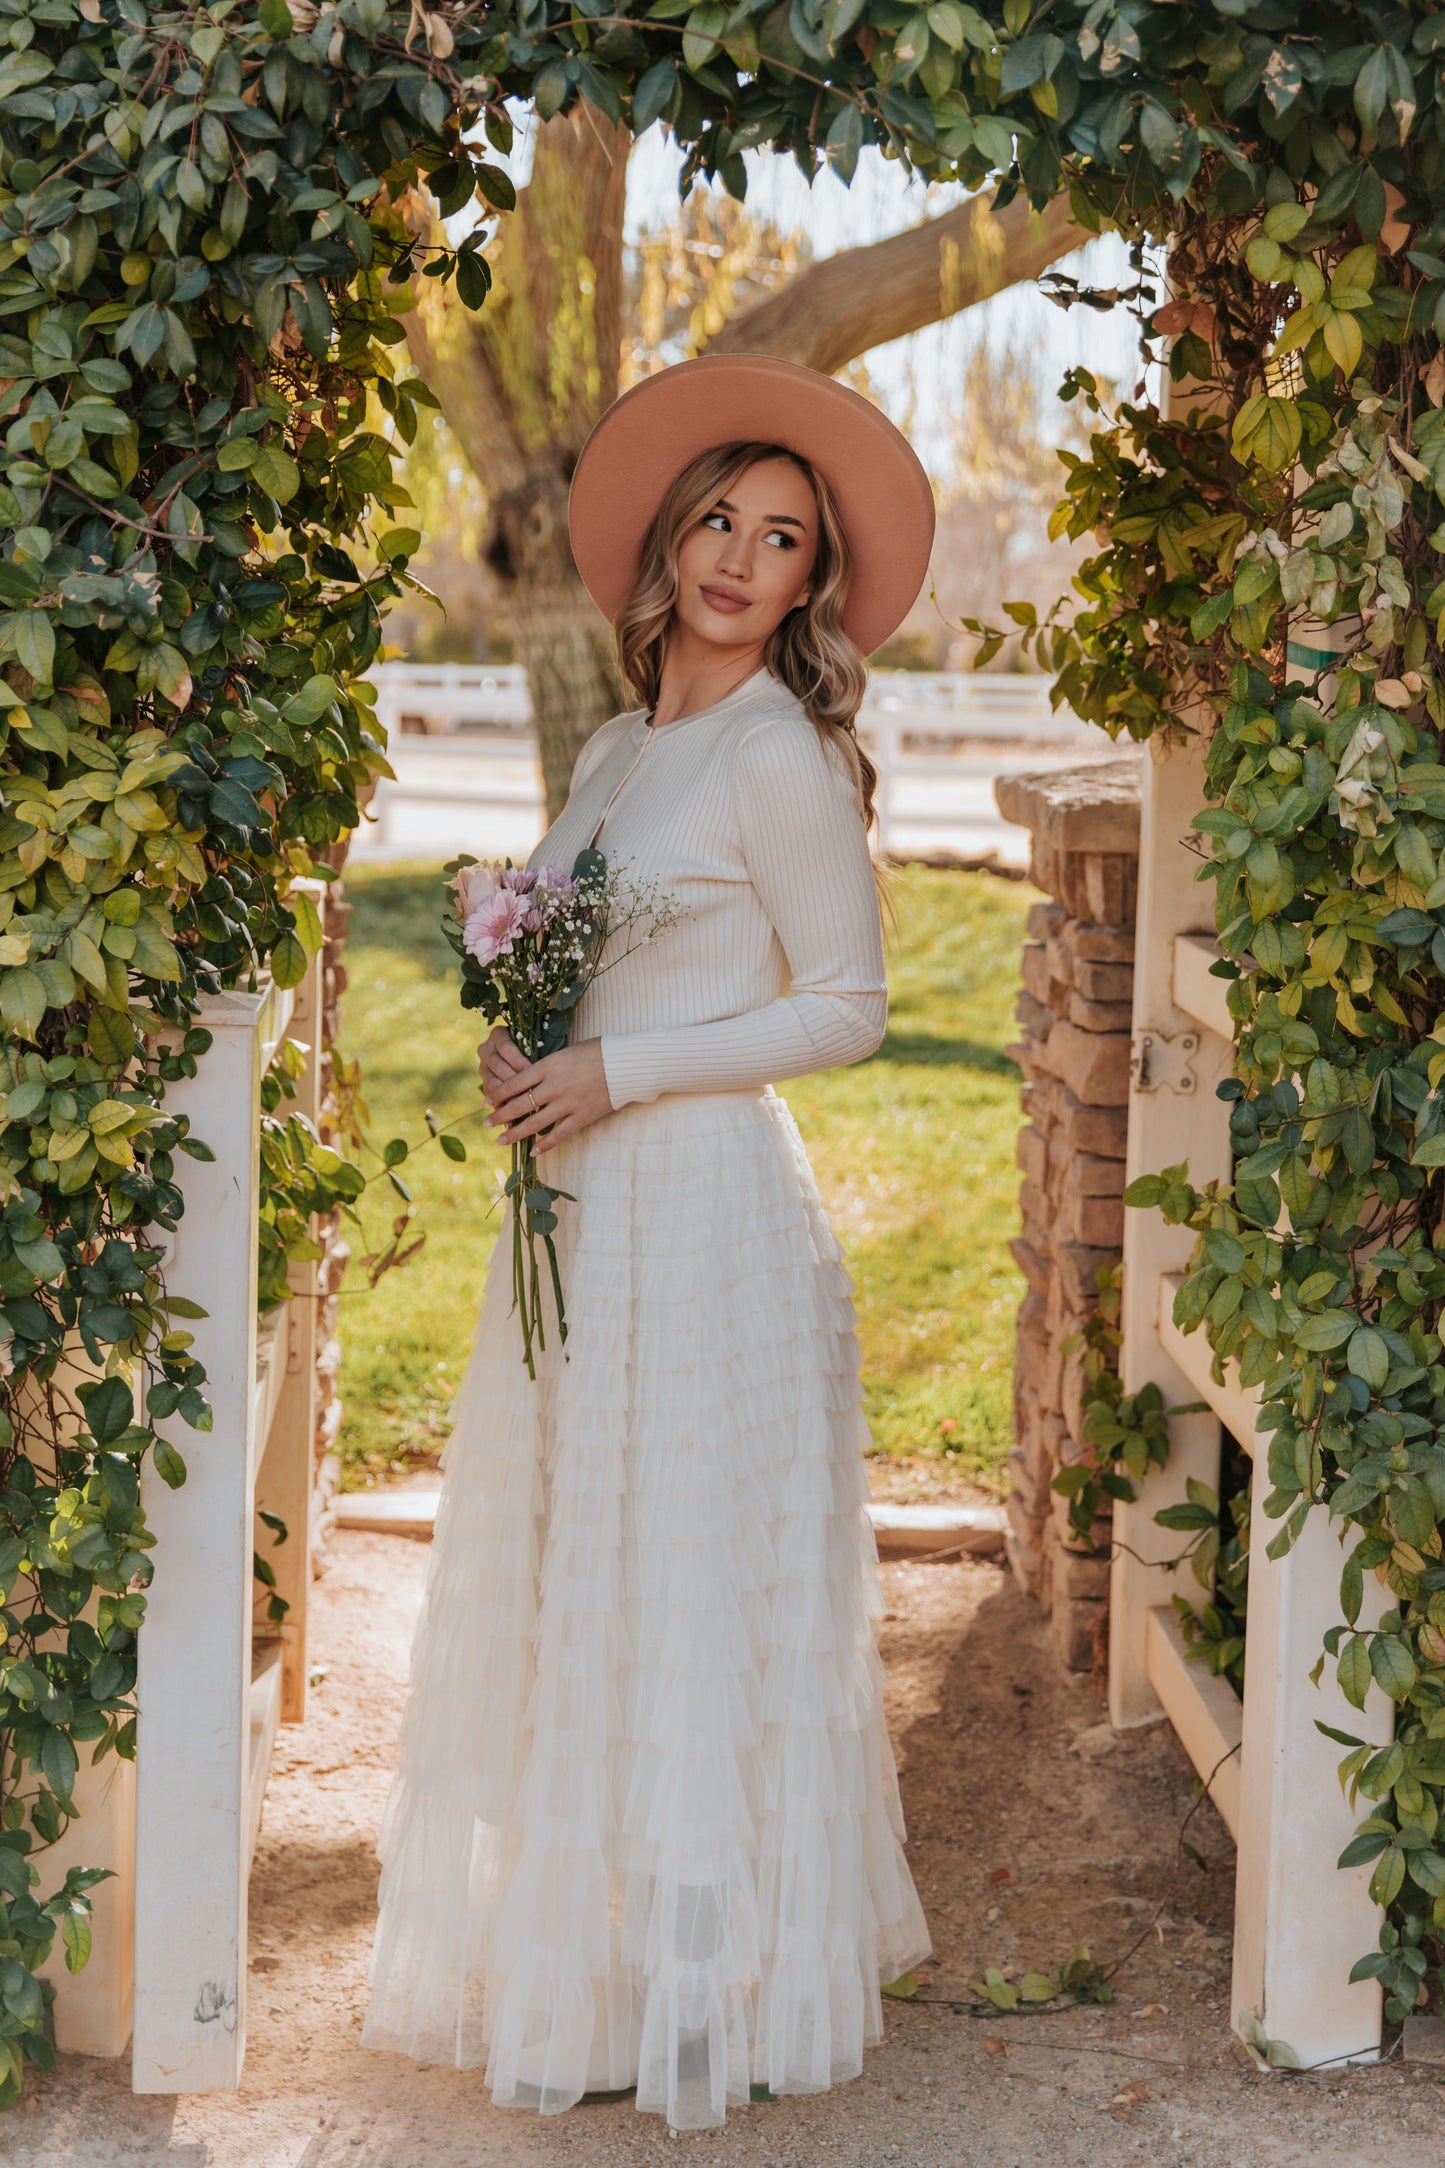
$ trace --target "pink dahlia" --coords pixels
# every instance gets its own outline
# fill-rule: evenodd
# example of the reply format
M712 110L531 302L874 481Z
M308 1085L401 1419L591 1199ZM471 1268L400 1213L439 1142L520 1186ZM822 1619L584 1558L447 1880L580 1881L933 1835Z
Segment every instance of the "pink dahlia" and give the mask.
M490 964L503 955L510 954L519 935L523 931L527 908L526 898L512 889L499 889L480 901L467 917L463 931L463 946L482 964Z

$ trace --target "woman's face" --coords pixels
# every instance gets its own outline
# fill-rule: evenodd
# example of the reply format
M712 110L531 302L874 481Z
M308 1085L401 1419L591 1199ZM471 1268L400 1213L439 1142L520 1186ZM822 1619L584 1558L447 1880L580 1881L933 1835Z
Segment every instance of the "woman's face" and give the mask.
M736 478L684 539L678 553L678 594L674 613L695 635L719 647L762 644L790 609L807 599L817 546L818 520L816 501L808 478L787 460L759 460Z

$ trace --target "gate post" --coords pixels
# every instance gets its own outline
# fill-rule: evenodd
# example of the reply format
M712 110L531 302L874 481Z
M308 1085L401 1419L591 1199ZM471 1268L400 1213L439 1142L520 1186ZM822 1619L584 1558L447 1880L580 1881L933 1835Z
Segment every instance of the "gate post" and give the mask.
M275 989L209 996L197 1018L214 1036L193 1080L170 1088L166 1101L217 1154L214 1162L185 1161L185 1208L172 1242L166 1277L209 1313L194 1323L194 1352L205 1365L215 1427L200 1434L177 1422L163 1427L186 1461L186 1481L173 1492L146 1465L142 1501L157 1539L145 1621L139 1638L135 1989L132 2085L136 2092L198 2092L233 2088L239 2081L245 2038L245 1885L249 1863L246 1818L252 1583L251 1549L254 1458L260 1083L265 1022Z
M1248 2040L1254 2019L1267 2037L1287 2043L1309 2067L1337 2060L1375 2060L1381 2031L1382 1989L1378 1980L1349 1981L1350 1966L1377 1944L1381 1913L1369 1892L1370 1866L1338 1870L1334 1863L1353 1833L1359 1810L1351 1810L1335 1775L1342 1749L1318 1730L1316 1719L1381 1747L1393 1737L1395 1708L1378 1686L1371 1685L1363 1713L1348 1704L1326 1655L1318 1689L1309 1677L1322 1652L1325 1631L1340 1621L1339 1584L1344 1552L1325 1507L1315 1506L1287 1557L1270 1561L1265 1548L1283 1526L1262 1513L1268 1483L1261 1466L1253 1484L1247 1644L1231 2007L1232 2027ZM1358 1627L1371 1631L1393 1597L1368 1573Z

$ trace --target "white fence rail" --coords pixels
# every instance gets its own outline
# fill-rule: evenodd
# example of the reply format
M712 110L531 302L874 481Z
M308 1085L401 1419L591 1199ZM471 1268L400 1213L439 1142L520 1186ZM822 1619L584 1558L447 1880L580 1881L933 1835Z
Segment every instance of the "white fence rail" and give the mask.
M1015 674L874 672L858 729L879 770L877 847L884 855L956 858L1022 864L1023 842L995 811L991 785L1002 771L1114 751L1102 734L1050 706L1046 679ZM517 667L390 662L374 670L379 719L387 728L396 780L381 781L354 853L438 855L469 848L479 855L526 856L544 832L543 794L524 671Z

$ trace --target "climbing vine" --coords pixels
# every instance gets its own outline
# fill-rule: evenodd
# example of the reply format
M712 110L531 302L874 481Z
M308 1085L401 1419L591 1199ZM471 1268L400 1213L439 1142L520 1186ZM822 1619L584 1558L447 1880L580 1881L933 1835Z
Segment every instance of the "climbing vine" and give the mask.
M1078 142L1073 191L1126 230L1169 242L1169 292L1139 297L1146 338L1176 387L1164 411L1137 394L1110 412L1082 371L1066 387L1095 407L1101 425L1087 453L1072 459L1055 532L1099 537L1070 607L1042 624L1012 613L1074 707L1115 733L1205 732L1210 802L1197 817L1238 1046L1229 1100L1233 1178L1199 1189L1181 1166L1135 1182L1127 1197L1199 1236L1174 1313L1263 1395L1259 1469L1278 1558L1319 1511L1342 1533L1340 1615L1322 1655L1357 1708L1375 1685L1397 1705L1393 1742L1379 1750L1342 1732L1342 1781L1369 1809L1341 1865L1368 1862L1386 1920L1381 1943L1355 1970L1384 1980L1392 2018L1440 1993L1445 1914L1445 1370L1439 1329L1445 1273L1440 1181L1445 1148L1445 783L1441 646L1445 588L1445 131L1441 99L1445 14L1286 5L1196 10L1175 25L1169 80L1140 111L1138 148L1171 143L1175 169L1161 192L1140 159L1108 195ZM1126 35L1146 67L1162 10L1090 12L1088 35ZM1057 70L1077 73L1068 31L1052 16L1036 47L1063 45Z
M1102 535L1071 618L1031 628L1072 704L1112 730L1212 729L1207 836L1238 1040L1233 1183L1199 1192L1181 1169L1136 1192L1200 1234L1180 1312L1265 1390L1281 1543L1317 1508L1354 1531L1330 1658L1356 1701L1373 1677L1400 1706L1395 1745L1345 1766L1372 1809L1361 1831L1395 1940L1376 1954L1396 2001L1439 1960L1445 1855L1434 1843L1445 1786L1445 1366L1441 1360L1440 1166L1445 1165L1445 767L1439 760L1445 492L1445 14L1311 0L1051 0L932 0L656 0L641 14L589 0L324 0L3 0L0 49L0 1629L0 2106L49 2052L39 1965L59 1932L75 1965L88 1947L86 1871L46 1895L37 1861L72 1812L77 1749L130 1751L134 1654L149 1567L139 1472L183 1479L175 1431L210 1421L183 1293L163 1285L159 1241L183 1209L183 1157L211 1149L165 1109L165 1090L205 1053L199 998L262 970L296 984L321 930L303 890L385 763L362 677L419 540L392 465L431 395L393 366L409 279L437 275L483 306L487 218L510 207L508 95L554 113L580 97L637 131L664 117L687 147L684 172L744 189L743 150L766 141L848 178L868 142L937 176L1044 203L1066 192L1081 226L1130 239L1149 335L1167 343L1183 411L1160 415L1142 396L1099 415L1099 434L1071 471L1060 530ZM455 246L418 243L415 196L480 220ZM1146 241L1168 241L1171 295L1146 300ZM278 1200L267 1241L271 1276L297 1230Z

